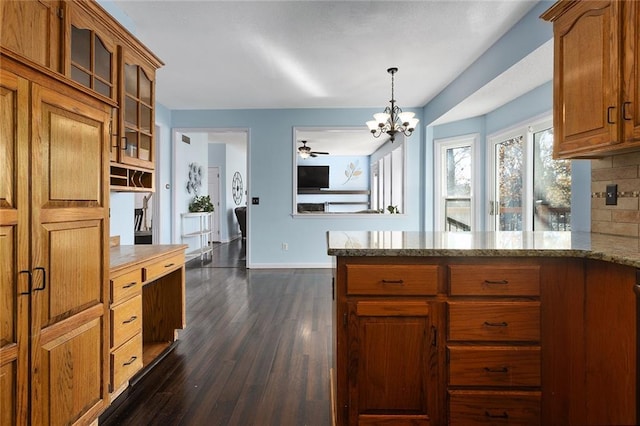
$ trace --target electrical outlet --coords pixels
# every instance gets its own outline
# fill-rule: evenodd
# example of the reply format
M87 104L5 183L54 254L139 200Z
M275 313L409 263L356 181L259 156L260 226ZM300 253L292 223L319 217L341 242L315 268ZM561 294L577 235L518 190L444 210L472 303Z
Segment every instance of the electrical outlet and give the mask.
M606 186L606 192L605 205L617 205L617 184L610 184Z
M284 251L288 251L288 243L284 242L283 242L281 246L282 250Z

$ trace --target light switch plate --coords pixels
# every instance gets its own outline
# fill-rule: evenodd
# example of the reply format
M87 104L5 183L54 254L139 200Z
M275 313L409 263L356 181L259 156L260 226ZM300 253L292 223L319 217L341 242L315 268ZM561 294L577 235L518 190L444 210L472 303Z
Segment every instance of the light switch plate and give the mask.
M617 184L610 184L606 186L606 195L605 204L608 205L617 205Z

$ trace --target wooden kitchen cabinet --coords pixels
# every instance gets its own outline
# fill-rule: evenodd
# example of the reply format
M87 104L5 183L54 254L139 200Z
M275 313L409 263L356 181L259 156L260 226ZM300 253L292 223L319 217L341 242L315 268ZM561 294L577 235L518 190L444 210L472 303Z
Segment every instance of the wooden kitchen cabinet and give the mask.
M0 360L2 372L0 399L3 424L66 424L92 421L103 410L106 401L108 333L106 326L108 259L105 253L108 248L108 176L107 172L110 106L67 85L56 77L23 66L3 49L1 55L0 83L2 96L0 150L3 154L0 212L0 225L3 247L1 283L3 314L0 330Z
M2 25L2 31L0 31L0 45L9 50L37 64L56 72L61 72L62 63L63 27L63 2L56 0L34 0L30 1L18 0L3 0L0 4L0 21Z
M339 320L335 329L337 350L335 362L336 384L336 412L338 425L392 424L397 425L441 425L439 418L440 393L439 382L441 337L439 333L443 306L435 299L443 276L439 265L397 263L377 264L369 259L339 259L336 271L336 295L334 309Z
M523 262L512 259L507 263L480 261L473 263L452 262L448 266L449 297L447 303L447 354L448 376L447 384L449 425L490 424L505 422L509 424L539 425L541 417L540 287L541 265L527 261Z
M639 8L636 1L599 0L595 1L569 1L561 0L541 16L544 20L553 21L554 31L554 127L555 137L554 156L558 158L587 158L640 149L640 91L638 67L640 63L640 35L638 29L640 22Z
M114 100L117 104L112 116L110 152L111 165L110 180L111 190L132 192L137 191L154 191L155 148L155 72L163 63L127 31L121 27L95 2L68 2L69 16L68 23L69 41L65 64L65 74L71 79L101 95Z

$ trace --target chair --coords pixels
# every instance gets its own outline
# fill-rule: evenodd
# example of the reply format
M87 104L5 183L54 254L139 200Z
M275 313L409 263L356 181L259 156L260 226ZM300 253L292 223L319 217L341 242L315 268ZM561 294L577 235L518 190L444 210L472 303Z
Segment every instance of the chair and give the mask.
M234 210L240 229L242 237L242 239L246 239L246 211L247 207L245 206L241 206L243 207L238 207Z

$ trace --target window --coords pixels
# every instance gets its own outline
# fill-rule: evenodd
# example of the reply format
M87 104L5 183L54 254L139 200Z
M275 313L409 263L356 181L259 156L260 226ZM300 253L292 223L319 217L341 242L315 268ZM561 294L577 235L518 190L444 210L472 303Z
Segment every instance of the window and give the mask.
M371 205L372 209L388 213L405 213L401 210L404 204L404 153L403 144L398 144L392 151L387 153L376 161L372 162L371 167Z
M442 231L459 232L476 230L478 226L475 222L477 215L476 201L478 198L474 193L478 179L474 174L477 170L475 155L477 139L477 135L468 135L449 139L435 141L435 167L436 171L435 196L435 230Z
M503 133L489 137L488 150L490 178L489 183L489 229L503 231L561 230L570 230L571 163L567 160L556 160L552 159L553 141L553 130L550 117L527 125L521 125Z

